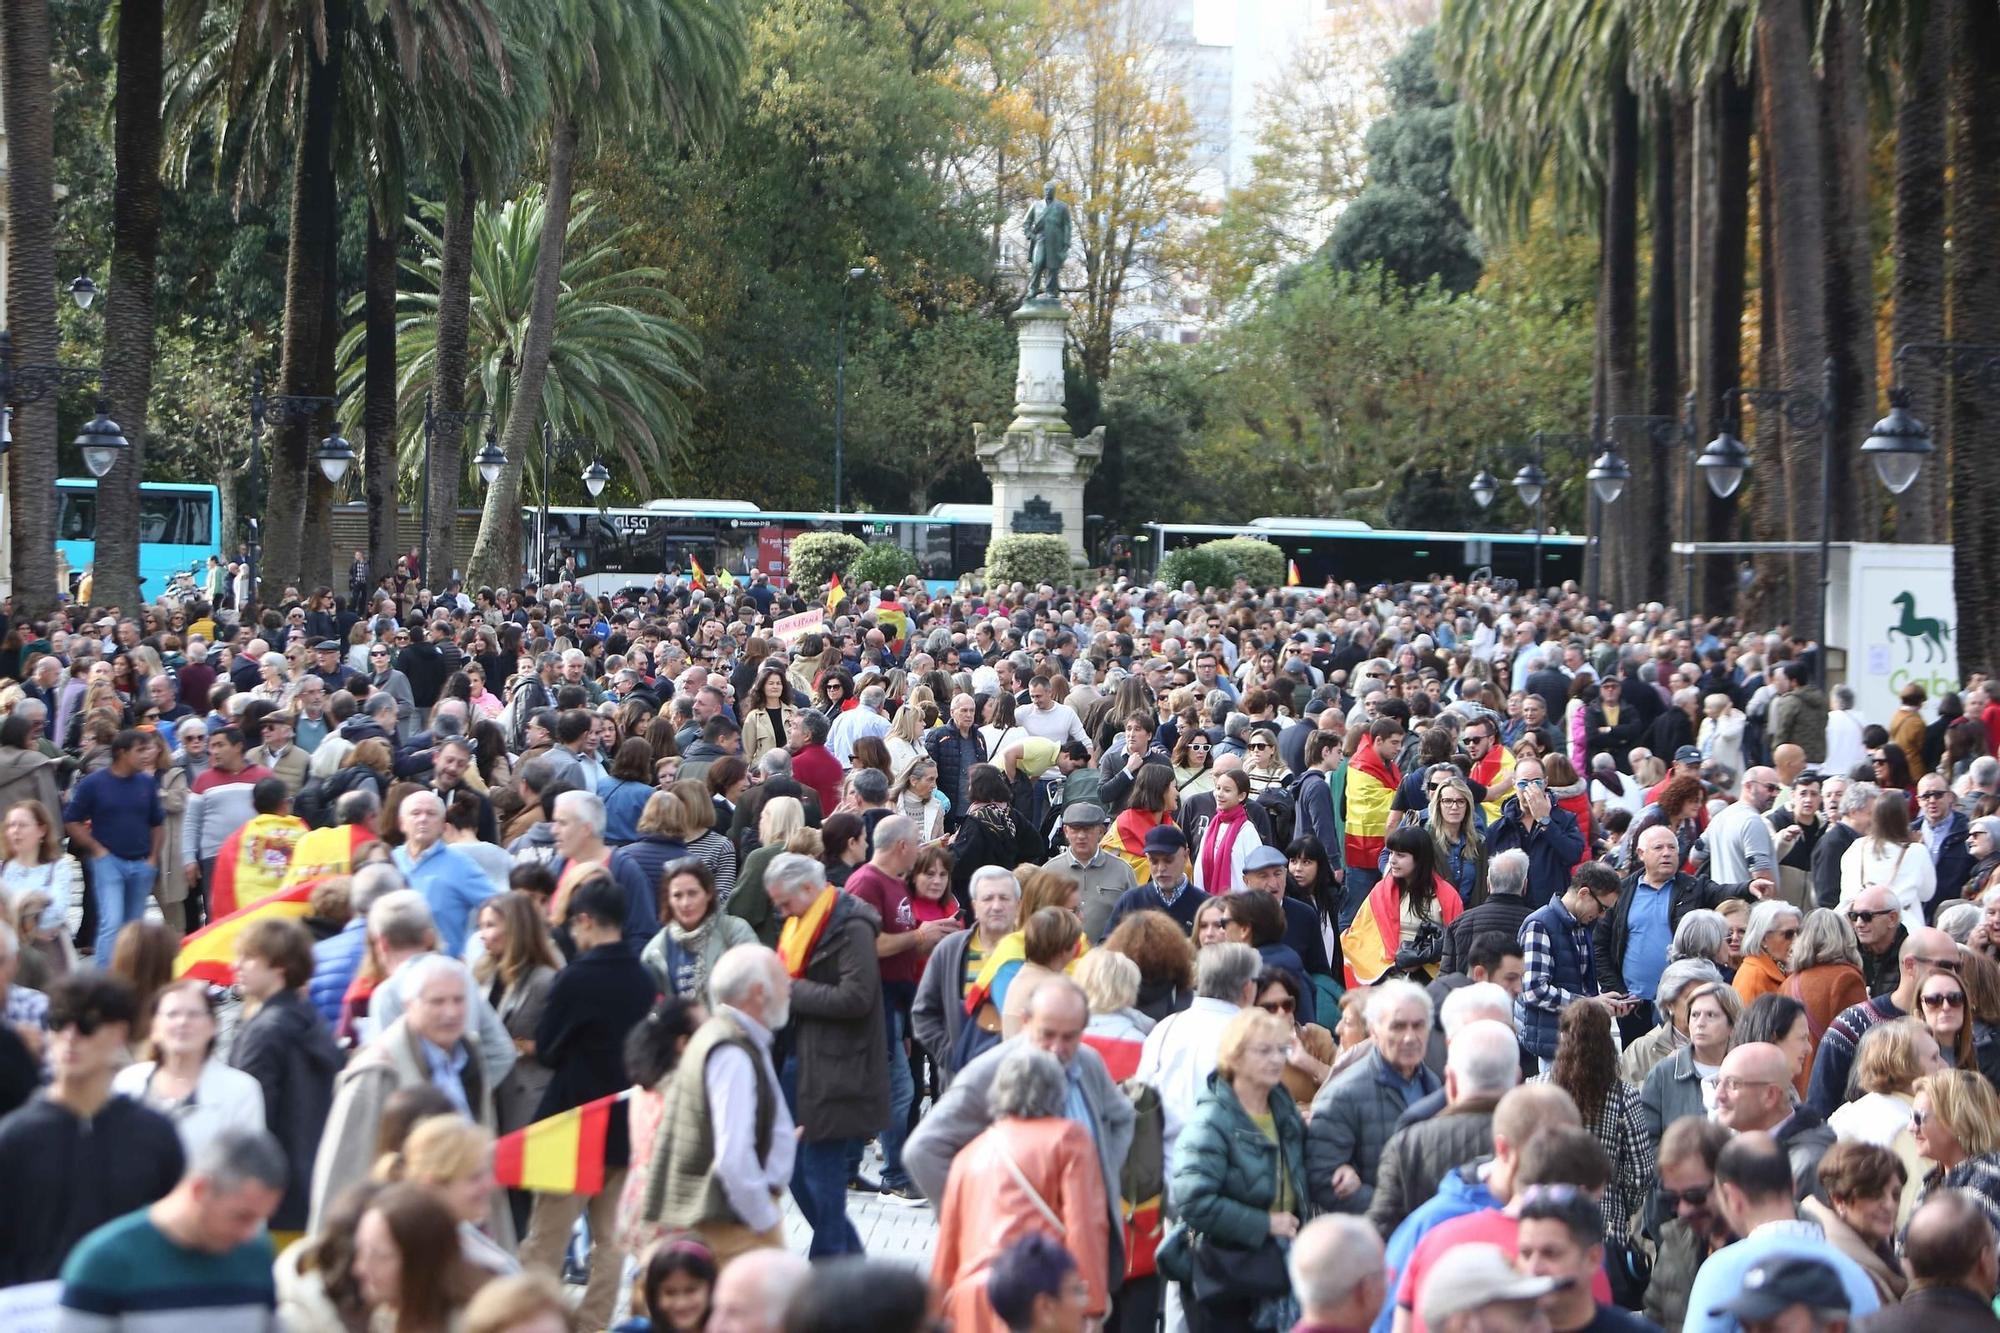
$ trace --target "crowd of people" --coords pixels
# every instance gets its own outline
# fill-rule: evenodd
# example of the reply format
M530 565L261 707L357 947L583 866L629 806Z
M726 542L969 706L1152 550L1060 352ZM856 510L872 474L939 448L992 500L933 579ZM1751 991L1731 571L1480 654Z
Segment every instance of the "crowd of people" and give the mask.
M1148 586L777 589L764 577L660 580L642 595L593 599L574 583L428 593L406 564L343 603L327 588L239 611L233 597L6 622L0 636L0 1289L0 1305L75 1330L475 1333L1166 1329L1410 1333L2000 1329L2000 680L1863 718L1808 639L1480 583L1263 589ZM935 1214L929 1271L867 1252L849 1208L859 1196ZM818 624L780 636L777 621L818 607ZM787 1251L787 1201L809 1244Z

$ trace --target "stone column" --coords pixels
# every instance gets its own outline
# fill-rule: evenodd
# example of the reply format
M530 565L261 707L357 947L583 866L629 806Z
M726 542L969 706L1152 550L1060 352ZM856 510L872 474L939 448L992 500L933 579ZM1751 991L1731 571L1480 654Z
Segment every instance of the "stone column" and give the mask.
M988 434L983 423L974 423L976 454L993 487L993 535L1054 534L1065 536L1074 562L1085 562L1083 493L1086 480L1103 453L1103 427L1080 440L1074 437L1064 412L1064 355L1067 315L1058 300L1042 296L1027 302L1010 317L1017 331L1018 355L1015 416L1003 435Z

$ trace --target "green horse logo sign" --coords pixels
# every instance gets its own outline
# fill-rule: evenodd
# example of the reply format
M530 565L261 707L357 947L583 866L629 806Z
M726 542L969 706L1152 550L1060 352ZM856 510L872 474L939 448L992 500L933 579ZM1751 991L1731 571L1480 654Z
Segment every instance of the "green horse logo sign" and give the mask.
M1944 642L1951 637L1951 628L1941 619L1917 616L1915 595L1904 590L1891 600L1900 610L1900 620L1889 628L1888 632L1892 639L1899 636L1903 639L1906 651L1905 662L1912 662L1916 645L1920 642L1924 645L1926 663L1941 660L1949 656Z

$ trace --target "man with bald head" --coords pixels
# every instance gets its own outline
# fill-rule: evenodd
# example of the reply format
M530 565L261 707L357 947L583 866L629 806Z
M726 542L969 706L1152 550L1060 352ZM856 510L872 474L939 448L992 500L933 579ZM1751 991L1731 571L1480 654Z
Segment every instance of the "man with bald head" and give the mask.
M1732 1048L1721 1067L1716 1090L1715 1120L1740 1134L1755 1131L1767 1132L1786 1150L1798 1198L1813 1192L1817 1184L1816 1165L1836 1137L1822 1116L1804 1103L1793 1105L1792 1061L1776 1044L1752 1042Z
M1888 886L1879 884L1867 887L1841 909L1856 934L1865 982L1870 996L1887 995L1896 989L1899 977L1898 954L1910 933L1902 922L1900 906Z
M1777 772L1768 766L1753 766L1743 773L1738 800L1713 817L1695 852L1698 860L1703 846L1707 850L1708 874L1718 881L1736 883L1756 878L1777 879L1777 863L1772 831L1763 814L1774 805L1781 786Z
M1621 994L1641 1002L1618 1019L1626 1046L1640 1039L1652 1027L1652 1005L1675 932L1688 911L1715 908L1726 899L1751 897L1751 888L1739 882L1683 874L1678 841L1672 828L1656 824L1639 835L1636 846L1637 872L1623 882L1616 905L1596 922L1594 956L1600 994Z
M1115 1288L1124 1269L1122 1220L1118 1217L1121 1171L1132 1142L1135 1117L1129 1099L1110 1076L1097 1052L1081 1042L1089 1014L1083 990L1065 977L1055 977L1035 990L1022 1031L966 1065L903 1145L903 1166L924 1196L937 1205L943 1198L952 1159L993 1122L986 1095L1001 1064L1022 1043L1053 1055L1065 1068L1068 1090L1065 1115L1090 1129L1097 1148L1112 1216L1108 1272L1097 1276Z
M1919 1333L1947 1329L1969 1333L1997 1333L2000 1324L1991 1307L2000 1278L2000 1253L1992 1225L1975 1198L1961 1190L1951 1189L1933 1192L1911 1217L1902 1248L1912 1284L1901 1302L1867 1319L1860 1327L1863 1333Z
M716 1281L707 1329L711 1333L781 1333L790 1301L812 1276L812 1265L803 1257L781 1249L762 1249L747 1253L722 1267Z
M1875 1025L1915 1013L1918 990L1924 980L1938 970L1958 975L1960 964L1957 944L1948 934L1931 926L1911 932L1898 950L1898 982L1891 994L1875 996L1842 1012L1826 1029L1814 1059L1806 1103L1823 1118L1849 1100L1849 1079L1861 1037Z

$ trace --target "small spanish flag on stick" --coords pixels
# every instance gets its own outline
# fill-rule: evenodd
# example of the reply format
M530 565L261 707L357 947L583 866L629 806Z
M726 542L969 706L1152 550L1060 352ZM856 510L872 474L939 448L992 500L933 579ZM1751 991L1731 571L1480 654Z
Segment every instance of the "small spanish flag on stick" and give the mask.
M831 611L838 607L847 597L838 574L834 574L831 580L826 601L826 610Z
M274 893L212 922L185 938L175 959L173 970L175 978L191 977L217 985L232 985L235 980L236 939L254 922L264 919L298 919L308 916L310 895L317 880L302 882Z
M1300 586L1301 580L1300 573L1295 559L1287 561L1287 573L1286 586L1291 587Z
M696 587L704 586L706 576L697 558L690 554L691 582Z
M495 1147L495 1177L500 1184L509 1188L553 1194L597 1194L604 1188L606 1139L615 1105L631 1095L630 1089L530 1124L497 1140Z

